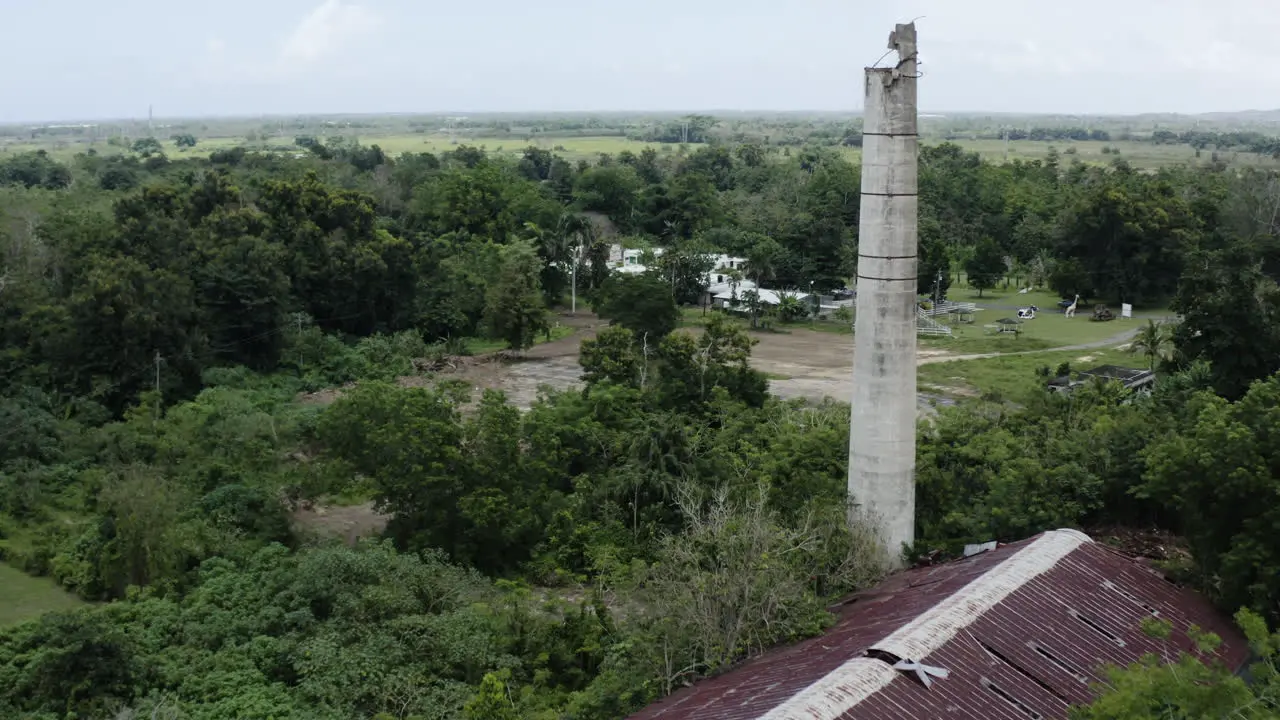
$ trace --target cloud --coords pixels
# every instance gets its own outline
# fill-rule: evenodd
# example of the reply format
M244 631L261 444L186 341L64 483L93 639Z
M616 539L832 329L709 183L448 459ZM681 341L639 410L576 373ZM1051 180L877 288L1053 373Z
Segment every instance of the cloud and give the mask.
M207 82L223 86L272 85L291 80L350 49L357 43L377 30L382 24L381 16L365 5L341 0L324 0L307 14L288 34L272 46L254 48L237 45L231 46L221 37L211 37L206 40L204 52L196 67L198 77Z
M374 31L381 24L381 18L364 5L344 2L340 0L326 0L303 19L299 24L285 39L279 51L278 59L284 68L296 68L308 66L334 53L351 42Z

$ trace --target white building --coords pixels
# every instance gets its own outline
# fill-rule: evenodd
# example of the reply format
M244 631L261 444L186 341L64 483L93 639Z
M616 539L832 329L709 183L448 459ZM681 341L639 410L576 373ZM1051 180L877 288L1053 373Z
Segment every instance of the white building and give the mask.
M742 270L748 261L744 258L722 254L714 257L713 271L732 270Z
M756 283L750 280L743 279L736 282L731 281L730 277L721 273L711 272L708 276L706 283L706 292L710 300L714 300L720 295L734 296L735 290L737 297L748 290L758 289Z
M742 308L745 304L743 296L747 289L754 289L761 305L778 306L784 298L794 298L802 303L812 303L814 296L805 292L756 288L753 283L753 288L743 288L740 284L735 295L732 291L725 291L711 295L717 307L725 307L732 310Z
M654 248L650 250L640 249L627 249L622 251L622 259L621 264L623 267L632 266L639 266L643 267L641 260L646 252L650 252L655 258L660 257L664 254L664 248Z
M731 273L735 271L741 273L748 260L744 258L723 254L708 256L713 268L705 277L704 281L708 294L713 296L722 292L731 292L733 288ZM656 259L664 254L664 248L640 249L624 249L619 245L613 245L610 254L610 263L614 271L630 274L640 274L650 269L641 262L646 253L651 253ZM754 282L743 279L736 284L739 292L757 287Z

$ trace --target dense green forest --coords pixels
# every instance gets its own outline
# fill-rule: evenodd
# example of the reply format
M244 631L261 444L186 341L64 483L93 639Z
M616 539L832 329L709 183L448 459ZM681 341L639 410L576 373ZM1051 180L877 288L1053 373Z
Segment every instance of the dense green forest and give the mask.
M118 155L81 154L68 164L36 151L0 157L0 550L4 563L50 578L93 604L0 630L0 717L616 719L683 684L771 645L821 631L829 599L877 581L886 565L870 529L846 524L847 405L788 403L768 395L768 378L749 367L753 338L741 324L715 314L698 334L679 329L679 304L698 301L710 250L748 257L747 274L776 287L846 286L856 255L860 169L828 147L723 142L570 161L537 147L511 158L470 147L390 157L376 146L298 138L299 157L231 149L174 161L149 142ZM1015 404L993 394L945 409L919 430L917 543L907 557L955 553L965 542L1018 539L1051 527L1154 526L1185 537L1192 558L1168 569L1241 617L1263 643L1280 599L1280 506L1274 504L1280 469L1280 178L1222 164L1141 172L1120 159L1102 168L1060 158L995 165L948 143L921 150L921 289L964 269L976 277L1016 276L1071 297L1172 306L1183 322L1144 340L1162 379L1151 397L1131 398L1104 384ZM528 412L432 372L433 362L495 339L518 353L548 335L578 263L577 293L614 324L582 344L583 389L544 393ZM309 535L290 521L293 506L369 498L390 518L382 536L351 545ZM652 274L610 276L608 246L667 248ZM1161 702L1142 682L1116 683L1108 708ZM299 393L341 387L332 404L298 403Z

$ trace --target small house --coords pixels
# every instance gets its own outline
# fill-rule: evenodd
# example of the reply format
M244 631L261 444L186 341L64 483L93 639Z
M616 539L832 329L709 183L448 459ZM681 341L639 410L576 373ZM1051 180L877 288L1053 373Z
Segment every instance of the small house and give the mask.
M749 290L757 290L757 284L745 278L734 283L728 275L714 271L708 274L702 305L723 308L734 297L741 299L742 294Z
M746 290L754 289L761 304L767 306L778 306L784 298L792 297L803 303L812 304L815 296L808 293L797 291L773 290L758 288L745 288L739 283L736 295L731 291L723 291L712 296L715 306L732 311L746 312L746 301L743 296Z
M1127 390L1137 393L1149 393L1156 383L1156 376L1153 370L1129 368L1113 365L1104 365L1076 373L1076 377L1065 376L1053 379L1048 384L1049 389L1059 392L1068 392L1090 381L1119 382Z

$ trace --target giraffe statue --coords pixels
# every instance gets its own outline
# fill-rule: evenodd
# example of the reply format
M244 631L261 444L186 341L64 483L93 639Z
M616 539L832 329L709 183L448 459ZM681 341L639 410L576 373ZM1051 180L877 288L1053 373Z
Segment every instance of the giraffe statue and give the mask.
M1079 298L1078 293L1071 304L1065 309L1064 314L1067 318L1073 318L1076 311Z

